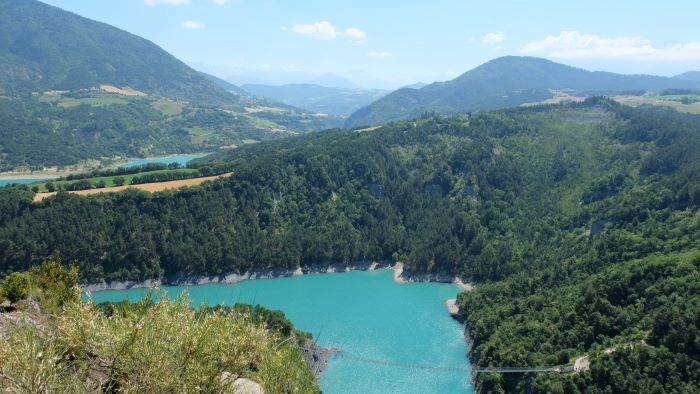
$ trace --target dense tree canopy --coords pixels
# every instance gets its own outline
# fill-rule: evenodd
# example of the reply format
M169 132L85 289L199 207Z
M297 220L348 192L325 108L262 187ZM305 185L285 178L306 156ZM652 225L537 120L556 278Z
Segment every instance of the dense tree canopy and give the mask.
M543 390L583 391L586 385L602 391L647 381L651 387L692 387L698 384L697 370L698 276L700 241L700 118L659 109L630 109L600 98L581 104L520 109L470 115L430 116L394 123L379 129L337 130L235 149L199 160L198 166L229 166L234 176L183 191L150 195L137 191L86 198L61 193L39 204L30 204L31 192L18 187L4 189L0 213L0 271L21 271L53 254L78 263L83 281L143 279L172 275L217 274L258 269L291 269L319 264L402 260L407 270L457 274L480 282L478 290L461 295L460 303L473 344L471 356L476 365L535 365L563 363L585 353L593 360L592 371L572 377L537 377L533 387ZM479 387L496 391L522 389L523 380L490 376L479 379ZM641 367L651 363L662 365L662 373ZM607 355L603 349L620 349ZM628 373L638 367L639 376Z

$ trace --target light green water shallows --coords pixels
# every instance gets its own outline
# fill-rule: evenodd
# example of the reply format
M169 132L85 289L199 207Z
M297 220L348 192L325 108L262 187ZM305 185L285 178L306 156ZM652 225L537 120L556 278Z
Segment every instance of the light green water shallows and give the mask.
M19 179L9 178L11 179L0 178L0 187L11 184L30 184L36 182L42 181L51 178L25 178Z
M341 348L343 352L331 360L321 379L321 388L327 393L472 393L471 377L462 326L450 317L444 304L445 300L455 297L459 290L457 286L451 284L429 283L396 284L391 270L383 269L369 272L360 271L338 274L310 275L288 278L245 281L234 285L212 284L187 287L163 287L172 298L187 290L194 305L231 305L237 302L262 305L268 308L282 310L298 329L311 332L321 345ZM128 300L135 301L146 295L147 289L93 292L91 296L95 302Z
M145 165L145 164L154 163L166 164L177 163L184 167L189 161L194 159L199 158L204 156L204 154L182 154L178 155L174 155L159 157L139 159L135 159L131 160L119 166L122 168L126 168Z

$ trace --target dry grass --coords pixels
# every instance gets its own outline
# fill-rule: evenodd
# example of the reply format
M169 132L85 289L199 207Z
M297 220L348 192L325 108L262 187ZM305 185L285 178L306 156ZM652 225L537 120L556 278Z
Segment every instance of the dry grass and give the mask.
M174 392L227 392L227 387L221 376L246 377L258 382L270 393L319 392L312 374L295 346L263 326L252 323L250 316L231 311L219 311L203 314L191 309L187 297L173 301L162 300L151 306L146 304L120 312L108 317L101 313L93 303L72 302L46 326L40 329L30 324L0 334L0 388L10 392L110 392L117 391L126 393L147 392L157 393Z
M157 192L172 189L177 189L199 185L207 181L213 180L229 176L233 173L229 173L220 175L171 181L152 183L147 183L135 185L131 185L74 191L68 191L68 193L85 196L103 193L111 193L123 191L129 189L136 189L151 192ZM47 192L43 193L36 193L34 197L34 202L40 202L45 199L55 195L58 192Z
M282 112L282 109L273 107L263 106L257 106L253 107L245 107L246 112L250 114L254 113L263 112Z
M128 87L120 88L110 85L100 85L99 88L104 91L110 93L117 94L125 96L129 96L140 97L147 96L147 94Z
M668 100L663 100L653 96L616 96L612 99L622 104L634 107L642 105L649 105L669 107L681 112L696 114L700 114L700 102L689 104L684 104L676 101Z
M533 102L521 104L521 106L547 105L552 104L559 104L565 102L581 102L585 101L586 97L573 95L568 92L562 91L554 90L550 92L554 95L550 98L539 102Z

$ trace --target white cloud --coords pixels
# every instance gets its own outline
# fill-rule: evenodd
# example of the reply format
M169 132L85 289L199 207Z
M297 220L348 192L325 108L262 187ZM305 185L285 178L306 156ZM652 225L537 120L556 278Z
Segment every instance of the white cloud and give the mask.
M677 43L664 46L654 46L649 40L642 37L603 37L593 34L582 34L577 31L563 31L557 36L550 35L542 40L528 43L521 49L521 53L547 56L552 58L567 59L621 59L669 61L700 60L700 42Z
M336 38L337 34L335 27L331 23L327 21L321 21L308 24L301 24L295 25L290 29L295 33L315 39L320 40L327 40Z
M391 53L384 51L371 51L366 54L368 57L381 58L387 58L392 56Z
M199 21L187 20L182 23L182 28L193 30L202 29L206 28L204 23Z
M359 43L363 42L367 40L367 36L365 32L355 27L350 27L342 31L338 31L329 21L319 21L314 23L304 24L299 24L292 26L289 30L286 26L280 27L282 31L290 30L295 33L318 40L329 40L342 37L354 42Z
M226 4L227 0L213 0L213 2L214 4L222 6Z
M488 33L482 36L481 39L482 42L488 44L495 44L503 42L505 39L505 34L499 31L500 32L494 32Z
M161 4L172 5L188 5L190 2L190 0L144 0L145 4L149 6L156 6Z
M350 27L345 30L343 34L343 37L355 42L363 42L367 40L367 36L365 32L359 29L354 27Z

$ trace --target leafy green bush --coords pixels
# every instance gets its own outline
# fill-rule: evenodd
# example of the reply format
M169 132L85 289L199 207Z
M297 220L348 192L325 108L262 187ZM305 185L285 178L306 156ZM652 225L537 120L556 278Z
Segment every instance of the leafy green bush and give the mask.
M0 294L7 298L11 302L13 303L28 297L30 290L30 281L25 273L14 272L8 276L3 283Z
M78 275L78 271L76 267L65 268L60 259L49 259L38 267L34 267L30 272L34 280L41 290L40 301L43 310L50 313L57 312L65 305L71 302L77 302L80 298L80 294L77 285Z

